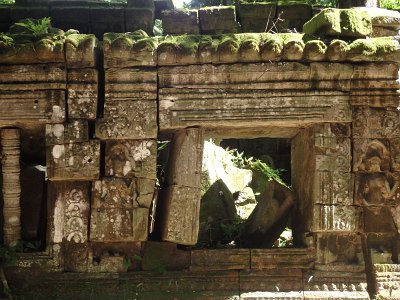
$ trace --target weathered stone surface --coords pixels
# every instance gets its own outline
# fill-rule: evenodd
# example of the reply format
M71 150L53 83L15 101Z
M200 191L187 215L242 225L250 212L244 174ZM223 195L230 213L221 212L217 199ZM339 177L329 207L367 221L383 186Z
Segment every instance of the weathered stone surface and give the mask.
M396 138L400 136L400 132L399 128L400 124L399 116L400 112L395 109L390 108L384 109L361 107L357 107L353 109L353 133L354 137L367 138Z
M400 171L400 138L393 138L395 139L391 139L389 143L390 143L391 162L391 170L394 171Z
M150 207L152 198L154 193L155 184L155 180L142 178L132 179L128 185L123 179L110 177L95 181L92 193L92 208L102 208L106 209L111 208L118 208L133 209L139 207L146 208ZM150 197L150 201L146 200Z
M398 264L375 264L374 266L376 277L377 289L378 293L378 297L382 297L384 299L395 299L400 297L400 293L399 289L400 283L400 269Z
M322 11L303 26L304 33L325 36L339 36L357 38L369 36L372 32L371 19L367 13L353 9L334 9L330 8Z
M389 144L388 140L384 139L375 139L357 138L353 138L353 172L364 172L369 173L382 172L386 172L390 170L390 164L391 158Z
M259 271L254 270L246 271L241 271L239 274L240 280L240 284L241 292L270 291L280 291L284 292L291 291L298 291L302 290L302 273L301 269L273 269L269 270L265 270Z
M236 33L237 29L235 9L233 6L220 6L216 7L207 7L199 9L199 13L200 29L202 34L215 34L232 33Z
M86 242L77 244L75 243L67 243L63 245L63 249L65 257L64 266L64 270L68 272L88 272L88 267L90 263L90 248L89 243Z
M271 29L279 32L302 32L303 26L313 15L312 6L305 2L297 1L290 2L286 2L278 3L276 10L276 20L274 20L275 26L276 27Z
M363 212L361 221L363 224L363 228L364 232L370 233L396 233L397 231L396 225L394 221L392 212L390 208L386 206L370 206L368 207L363 207ZM382 244L382 238L381 241Z
M105 103L104 114L104 118L96 120L96 137L104 140L111 139L149 139L156 138L157 134L157 103L154 101L130 100L128 101L125 100L121 101L109 101Z
M198 188L174 185L167 188L165 192L165 205L163 210L162 231L162 238L163 240L185 245L194 245L197 241L199 229L200 195L200 189Z
M312 249L301 249L279 248L274 248L272 249L251 249L251 269L284 269L288 270L293 269L307 269L312 267L314 263L315 257Z
M38 64L34 65L4 65L0 66L0 91L37 90L58 90L65 89L67 79L65 67L61 64Z
M366 12L371 18L373 32L372 36L392 36L397 35L400 28L400 12L392 10L368 7L358 7L357 10Z
M104 66L106 69L115 67L119 68L123 67L142 66L142 65L149 66L156 66L156 49L158 44L158 40L154 38L150 38L147 33L142 30L138 30L131 33L106 33L103 38L104 42Z
M304 287L306 299L338 299L340 296L340 299L370 299L366 290L367 284L366 276L364 272L351 272L339 270L340 271L310 271L304 274L303 278L304 282Z
M117 7L119 6L104 7L92 6L90 10L90 14L92 30L91 32L96 35L99 39L103 39L103 34L107 32L126 32L125 27L125 14L124 16L125 11L123 6Z
M68 69L77 68L89 68L96 67L97 63L98 50L98 41L96 37L92 34L69 34L66 40L66 60Z
M141 268L145 271L154 271L159 272L169 270L187 270L191 262L191 252L183 250L177 248L177 245L173 243L149 241L145 243L143 250L143 254L141 262Z
M188 128L175 133L172 144L171 144L167 177L165 182L169 185L177 185L198 188L200 187L203 152L204 137L202 128Z
M195 250L191 251L191 258L190 271L204 271L227 270L239 270L246 269L246 270L250 268L250 249L217 249L215 250L208 249L204 250Z
M149 69L143 70L144 69L124 68L108 68L105 73L105 79L106 83L105 90L105 100L106 102L118 100L155 100L157 97L157 74L156 70Z
M105 172L106 176L111 176L128 178L133 177L156 178L156 173L157 145L155 140L122 140L118 141L106 141L105 160Z
M50 146L57 145L73 143L78 142L87 142L89 139L89 135L88 122L83 120L71 120L67 122L62 124L46 124L46 146Z
M65 121L65 92L60 90L50 90L46 91L25 91L7 92L5 91L0 93L0 107L2 108L0 111L0 125L8 126L33 122L44 123L59 123Z
M88 69L76 69L68 70L68 82L67 86L68 92L68 96L67 100L68 106L68 118L74 118L91 119L91 120L95 119L97 115L98 93L98 83L99 77L97 69Z
M64 54L64 40L55 34L49 34L41 39L37 39L36 37L28 35L27 40L29 40L22 43L18 40L8 37L8 42L4 42L4 36L2 39L2 52L0 55L0 63L11 64L30 64L63 62L65 61Z
M91 230L90 237L92 241L112 242L121 241L143 241L147 239L148 230L149 208L152 202L154 195L155 180L141 179L132 179L128 185L124 179L116 178L105 178L94 183L92 194Z
M316 263L321 264L341 264L345 265L350 264L361 264L364 262L363 259L361 243L361 239L360 235L354 234L342 234L338 235L337 233L317 233L315 237L316 239L316 254Z
M315 205L314 208L313 220L313 224L312 231L327 231L331 230L336 231L358 231L358 218L359 213L356 207L352 206L336 205Z
M53 24L53 26L66 30L73 28L83 33L87 33L91 31L90 16L90 7L82 5L68 5L53 5L50 10L50 14L45 15L50 16Z
M46 156L47 174L50 180L87 180L98 179L100 172L100 142L97 140L89 140L91 141L80 143L73 143L50 146L46 151Z
M358 174L356 178L356 186L355 203L359 205L367 206L372 205L395 205L400 198L399 181L399 174L386 172L387 173Z
M51 233L51 242L54 243L68 242L75 243L85 243L88 239L88 232L90 209L90 182L80 182L72 181L70 182L52 182L50 185L50 190L49 194L55 200Z
M198 94L191 93L187 94L181 89L160 89L160 130L175 129L190 126L221 127L244 127L265 126L275 124L280 124L284 121L286 125L299 126L302 122L311 123L322 121L326 122L330 121L335 122L342 121L346 122L350 120L349 112L348 97L340 93L324 92L285 92L261 91L257 92L258 98L254 97L254 91L246 95L247 91L242 90L238 91L214 90L210 86L210 90L201 89ZM279 106L279 114L273 108ZM303 111L304 106L309 108ZM310 98L314 99L310 104Z
M126 31L131 32L141 29L148 33L148 34L152 34L153 27L154 9L152 8L134 8L127 7L125 10L125 27Z
M249 3L239 2L238 7L238 13L243 32L265 32L272 28L273 28L274 18L276 14L276 3L256 3L258 2Z
M176 9L172 10L165 10L161 12L161 17L163 28L163 34L199 34L199 29L198 10L191 10Z

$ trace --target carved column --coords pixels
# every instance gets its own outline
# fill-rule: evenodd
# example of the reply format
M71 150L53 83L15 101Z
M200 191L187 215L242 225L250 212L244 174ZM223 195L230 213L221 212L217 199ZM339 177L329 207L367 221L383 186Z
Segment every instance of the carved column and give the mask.
M3 209L4 219L4 223L3 227L4 231L4 241L6 245L15 245L17 241L21 239L21 225L20 218L21 214L20 199L21 190L20 179L20 129L2 129L1 132L2 158L3 186L3 194L4 204Z

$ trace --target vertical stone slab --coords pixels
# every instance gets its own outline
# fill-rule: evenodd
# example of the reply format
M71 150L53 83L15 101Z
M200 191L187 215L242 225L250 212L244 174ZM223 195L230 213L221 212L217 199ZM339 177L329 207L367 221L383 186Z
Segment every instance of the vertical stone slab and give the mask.
M149 210L154 196L155 184L155 179L134 178L128 181L122 178L114 178L110 177L95 181L92 192L92 202L90 240L104 242L133 241L142 241L147 240L148 230Z
M193 245L197 242L199 227L200 199L200 182L202 159L202 153L204 140L202 128L189 128L178 132L175 136L170 150L172 154L169 165L167 179L169 185L166 190L162 213L161 229L162 235L162 240L187 245Z
M6 245L13 246L21 239L21 223L20 218L21 214L20 197L21 192L20 175L20 129L3 129L0 131L1 135L1 141L2 151L1 155L3 178L3 210L4 222L3 226L4 236L4 241Z
M200 187L203 148L204 144L204 138L202 129L196 128L189 128L187 129L181 130L175 134L171 147L171 151L169 159L168 172L166 180L168 185L179 185L198 188Z
M54 213L52 222L50 238L53 243L69 242L72 243L86 243L88 240L88 231L90 208L90 182L76 181L72 181L68 182L50 182L49 193L50 198L55 200L53 205Z
M292 140L291 146L292 168L292 182L293 190L296 194L296 198L302 201L295 201L295 206L293 210L293 221L296 225L293 233L295 241L302 244L305 243L305 233L310 231L312 221L313 194L315 171L315 157L314 136L312 127L300 131L298 135ZM307 173L307 177L303 175Z

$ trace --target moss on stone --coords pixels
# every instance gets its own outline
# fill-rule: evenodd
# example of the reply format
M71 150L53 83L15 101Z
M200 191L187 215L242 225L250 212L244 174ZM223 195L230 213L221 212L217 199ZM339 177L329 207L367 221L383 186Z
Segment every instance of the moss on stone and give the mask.
M207 7L203 7L198 10L200 11L211 11L228 10L235 10L235 6L205 6Z
M348 54L355 55L372 56L376 54L377 50L376 44L371 40L373 39L358 39L351 43L349 46Z
M370 16L366 12L353 9L344 9L340 11L340 20L341 36L349 36L353 37L355 36L362 37L371 35L372 31L372 27L371 20Z
M224 35L220 35L218 39L218 51L221 52L235 54L238 52L240 45L240 41L237 35L233 34L226 34Z
M399 47L399 43L391 37L380 37L378 38L373 38L371 39L375 45L377 49L376 50L377 55L379 56L383 56L386 54L392 53L398 51Z
M71 44L76 48L80 46L78 45L85 43L86 41L94 38L94 35L90 34L71 34L67 36L66 42L70 43Z
M304 51L311 52L318 54L324 54L326 51L327 47L323 41L319 40L311 40L313 41L308 41L305 45Z
M340 24L340 11L337 9L329 8L323 10L318 14L316 15L310 20L303 25L303 32L307 34L323 35L327 33L331 35L339 35L341 31Z
M304 24L303 29L304 33L320 36L335 36L355 38L365 37L371 35L372 31L371 19L368 13L354 9L338 9L328 8L330 9L325 9Z

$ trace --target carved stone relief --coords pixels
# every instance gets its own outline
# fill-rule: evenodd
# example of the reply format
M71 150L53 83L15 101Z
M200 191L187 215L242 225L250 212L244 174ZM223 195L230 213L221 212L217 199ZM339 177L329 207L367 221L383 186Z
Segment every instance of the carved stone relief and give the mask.
M106 145L105 172L106 176L124 177L127 178L133 177L156 178L156 172L157 146L155 140L122 140L120 141L107 141Z
M104 112L104 118L100 119L96 121L96 137L103 139L141 139L156 138L157 134L157 105L155 101L132 100L122 101L113 100L105 103Z
M383 139L363 139L357 138L353 140L353 168L354 172L365 172L369 173L378 172L385 172L389 171L390 167L390 155L389 144L387 140Z
M88 239L88 229L90 209L90 182L53 182L51 185L52 194L56 197L54 209L54 229L53 240L55 244L64 241L75 243L85 243Z
M92 203L90 239L93 241L139 241L147 239L148 228L149 210L154 196L155 180L149 179L133 179L128 182L124 179L120 178L105 178L95 182L93 187L92 196Z
M354 137L373 138L394 138L400 136L400 130L399 128L400 124L399 113L396 108L390 108L384 109L361 107L355 107L353 114L353 133Z
M99 177L100 169L100 141L96 140L92 140L82 143L74 143L54 145L47 148L46 152L47 170L49 179L54 180L83 179L96 179Z

